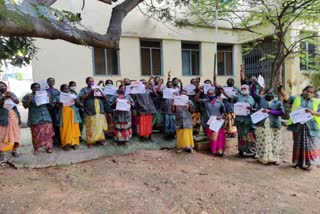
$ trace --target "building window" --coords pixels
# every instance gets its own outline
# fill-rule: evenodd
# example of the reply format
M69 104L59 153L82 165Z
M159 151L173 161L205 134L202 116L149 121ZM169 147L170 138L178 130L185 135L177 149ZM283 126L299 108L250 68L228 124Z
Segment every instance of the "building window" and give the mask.
M199 43L195 43L183 42L181 43L182 49L182 74L185 75L200 75L200 45Z
M218 75L233 75L233 47L230 45L218 45L217 49L218 53L217 57L218 65L217 63L218 71Z
M316 65L316 61L317 57L316 52L316 46L310 42L308 41L304 41L300 43L300 69L303 70L314 70Z
M119 75L119 54L118 50L113 49L93 48L93 52L94 70L94 74L97 75Z
M142 40L140 41L141 61L141 71L142 75L161 75L162 73L162 58L161 41L156 41Z

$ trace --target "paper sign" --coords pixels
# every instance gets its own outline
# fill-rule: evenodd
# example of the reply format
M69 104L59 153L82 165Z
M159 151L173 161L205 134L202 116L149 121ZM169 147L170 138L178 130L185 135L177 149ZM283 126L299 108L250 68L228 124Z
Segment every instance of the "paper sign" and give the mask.
M131 94L131 90L132 86L130 85L131 86L126 86L125 93L125 95L127 95Z
M314 117L311 114L306 112L306 108L298 108L297 110L289 114L289 115L292 120L292 121L294 124L299 123L303 124L308 121L312 119Z
M16 106L16 102L15 104L12 99L7 99L4 101L3 108L4 108L8 110L10 110Z
M49 85L48 85L46 80L42 80L37 82L40 86L40 89L41 91L49 88Z
M224 90L226 94L230 96L234 96L235 95L234 88L232 87L223 87ZM223 99L229 99L225 96L224 96L223 92L221 95L222 100Z
M211 116L207 122L207 125L211 126L210 125L215 118L217 116Z
M209 84L204 84L203 87L204 94L207 94L208 90L213 89L211 90L215 90L215 87L213 85Z
M250 112L247 108L248 106L249 108L249 103L242 102L238 102L234 104L234 113L239 116L246 116L251 113Z
M116 87L112 86L106 86L103 91L105 93L103 94L110 95L115 95L116 93Z
M221 119L219 120L215 117L217 116L213 116L212 120L210 124L209 129L211 129L213 131L218 132L221 128L224 122L225 121Z
M184 89L187 91L187 95L194 95L197 93L195 91L196 87L195 86L191 84L192 85L186 85Z
M265 113L261 111L264 109L262 109L258 111L251 115L250 114L253 124L255 124L267 118L268 118L268 113Z
M174 93L177 91L175 89L171 88L167 88L163 90L163 99L173 99L174 95Z
M77 99L77 96L73 94L65 93L61 92L60 97L59 95L59 100L62 104L63 102L63 106L70 106L74 104L75 103L75 99Z
M37 106L43 105L44 104L48 104L49 102L49 97L46 91L36 91L35 100Z
M140 82L136 82L132 85L131 92L133 94L141 94L146 93L145 85L141 82L139 81Z
M189 100L189 97L185 95L180 95L182 96L174 96L174 105L180 106L184 106L188 104Z
M258 83L263 89L265 86L265 82L264 78L260 75L258 77Z
M130 111L130 103L128 103L128 100L124 99L117 99L116 110L121 111Z

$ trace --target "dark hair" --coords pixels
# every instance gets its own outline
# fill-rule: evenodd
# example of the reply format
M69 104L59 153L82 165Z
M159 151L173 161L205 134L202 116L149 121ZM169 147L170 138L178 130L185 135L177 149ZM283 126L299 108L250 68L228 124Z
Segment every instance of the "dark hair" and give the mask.
M65 84L62 84L60 87L60 91L64 90L62 89L69 85Z
M221 91L222 87L217 86L214 91L215 95L217 96L221 96Z
M50 77L46 79L48 80L46 81L49 81L51 79L56 80L52 77Z
M177 76L176 78L175 76L172 80L173 83L175 80L178 80Z
M125 85L124 84L120 84L118 88L119 90L121 87L125 87Z
M190 81L190 84L192 84L192 81L195 80L196 82L196 78L192 78Z
M32 83L30 88L31 90L36 86L34 85L39 85L40 87L40 84L38 83Z
M212 80L207 79L203 81L205 82L204 83L208 81L212 82L210 81Z
M307 86L302 90L303 92L307 90L312 88L313 90L314 88L314 87L309 85Z
M74 81L70 81L69 83L69 87L74 84L76 84L76 82Z
M188 93L187 92L187 90L183 89L182 90L181 89L179 93L184 92Z
M93 78L91 77L87 77L86 80L86 84L88 82L90 78Z
M7 84L1 81L0 82L0 83L4 84L7 88Z
M108 83L108 82L112 82L110 83L113 84L113 81L110 79L109 79L105 81L106 86Z

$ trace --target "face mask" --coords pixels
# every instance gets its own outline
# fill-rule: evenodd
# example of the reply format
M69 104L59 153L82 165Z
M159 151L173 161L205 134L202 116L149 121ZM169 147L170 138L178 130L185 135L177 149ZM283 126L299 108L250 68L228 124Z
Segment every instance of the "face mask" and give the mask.
M211 101L216 97L214 95L210 95L209 97L208 95L208 99Z
M311 98L311 95L309 93L303 92L303 96L306 100L307 99Z
M7 88L1 88L0 91L0 93L5 93L7 90Z
M176 87L178 86L178 83L174 82L173 81L173 86Z
M227 83L228 88L229 87L233 87L234 83L235 82L229 81Z
M77 86L72 86L71 85L70 90L75 91L76 87Z
M130 85L130 82L128 82L123 85L128 86Z
M112 84L108 84L105 86L112 86Z
M125 94L125 90L120 89L116 92L121 95L122 93L122 95Z
M266 100L269 101L273 100L274 99L274 95L268 94L266 94L265 97Z
M241 94L247 96L245 95L249 95L249 90L245 89L247 90L241 90Z
M88 86L92 86L90 87L94 86L94 83L88 83Z
M158 79L157 81L156 79L154 82L155 85L158 85L159 83Z

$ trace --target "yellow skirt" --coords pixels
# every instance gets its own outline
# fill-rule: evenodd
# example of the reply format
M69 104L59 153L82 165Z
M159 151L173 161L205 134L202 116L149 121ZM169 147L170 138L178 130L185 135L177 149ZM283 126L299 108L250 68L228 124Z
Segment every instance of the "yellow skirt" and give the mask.
M177 148L180 149L189 148L193 148L194 146L193 133L193 129L191 128L186 128L184 129L176 129L176 134Z
M74 123L74 112L72 108L67 106L64 106L62 109L62 127L60 127L60 136L62 148L63 147L67 145L73 146L74 145L79 145L79 137L81 136L80 132L79 123Z
M0 152L4 152L11 151L13 150L14 142L19 143L20 139L20 130L19 119L16 113L12 110L10 110L8 114L8 126L0 126Z
M87 115L86 115L85 119L86 135L86 141L88 144L92 144L100 140L105 140L105 132L107 129L107 122L105 116L105 115L100 113L100 109L99 100L97 99L95 99L95 108L96 114L91 116Z

